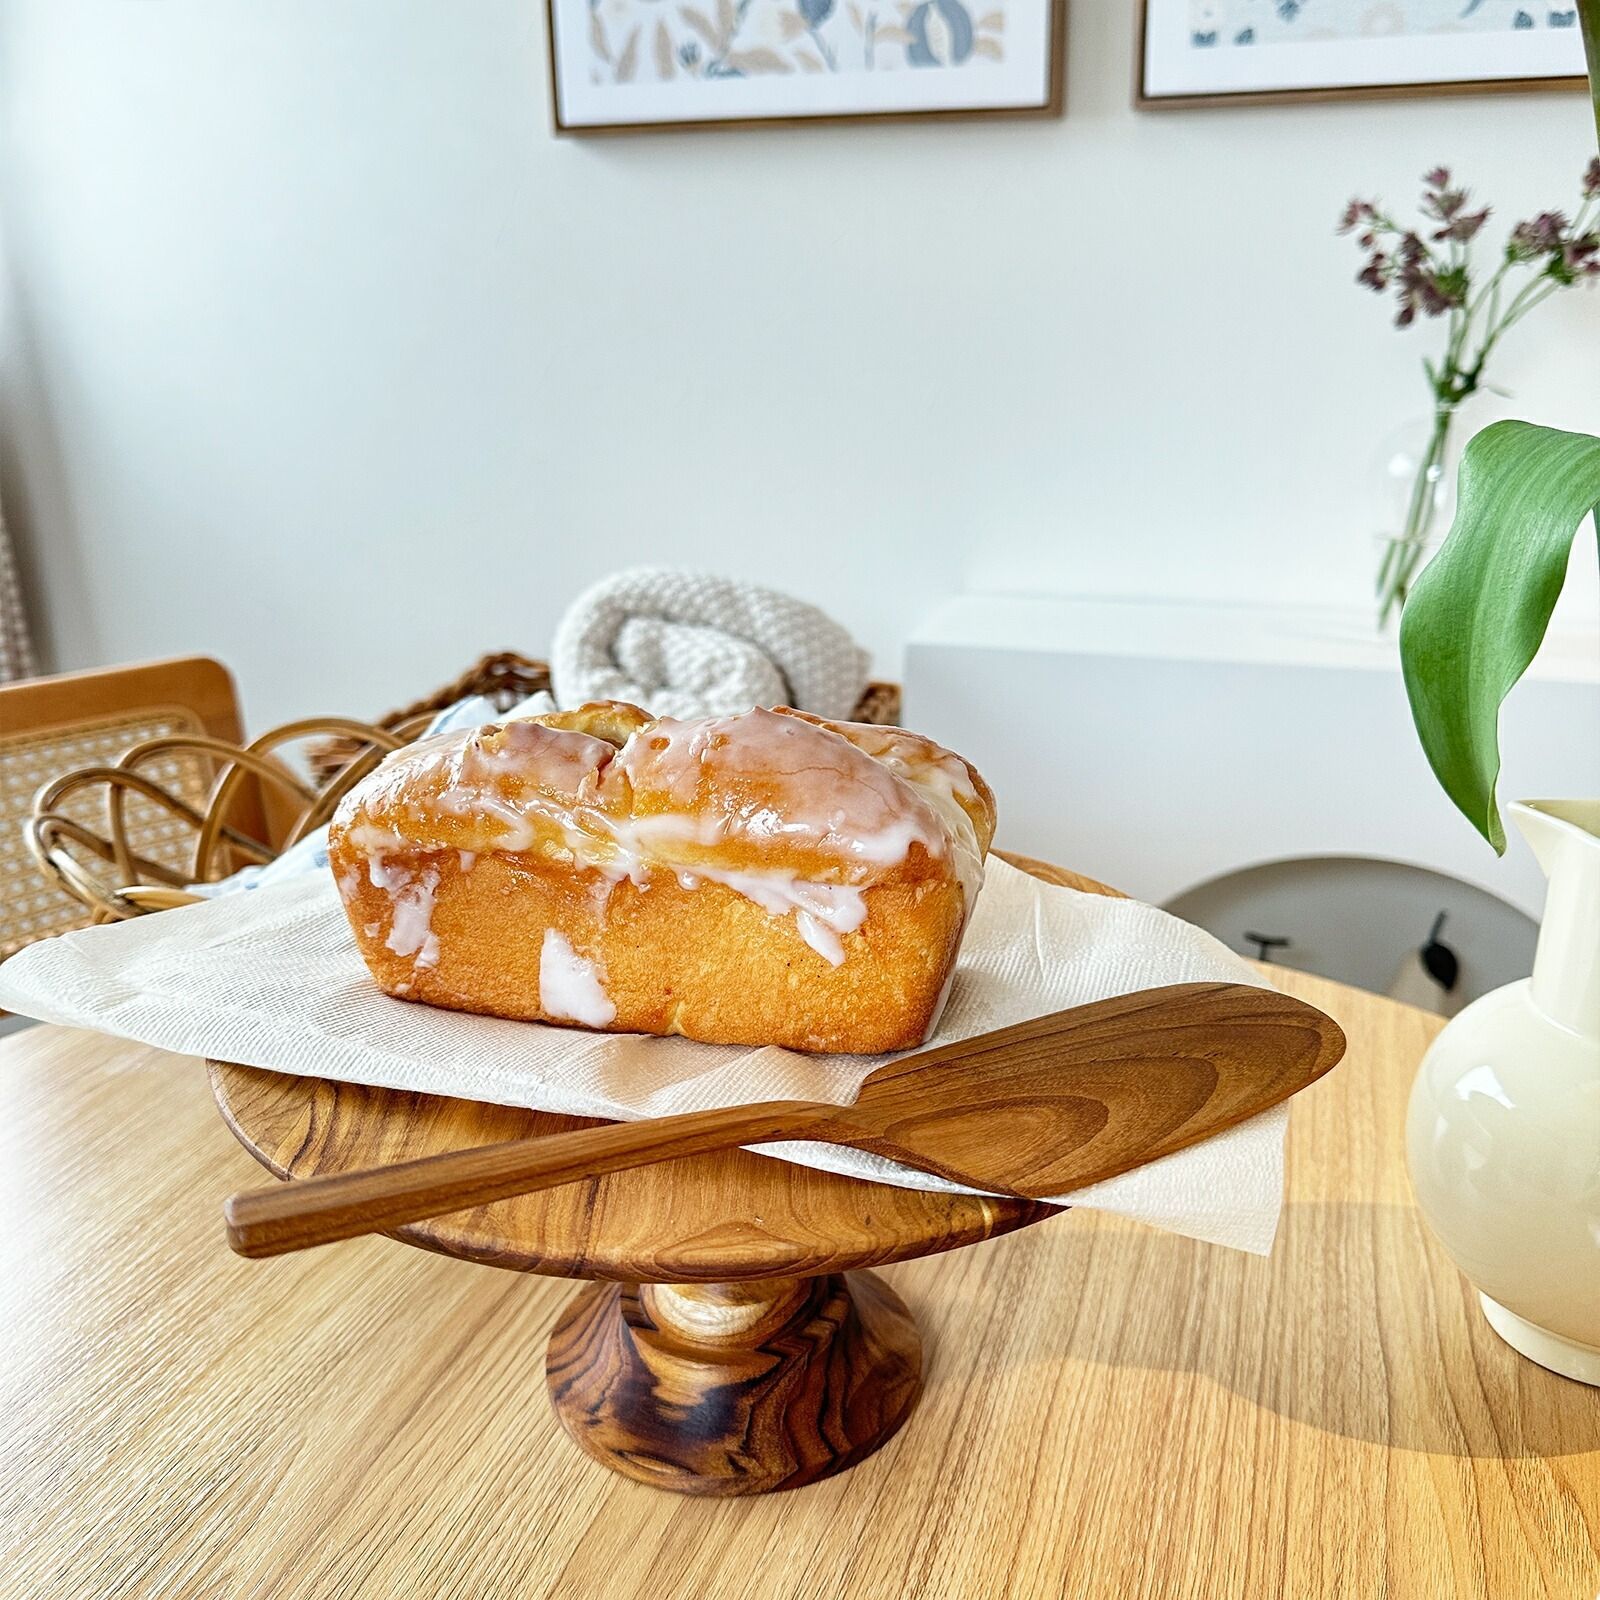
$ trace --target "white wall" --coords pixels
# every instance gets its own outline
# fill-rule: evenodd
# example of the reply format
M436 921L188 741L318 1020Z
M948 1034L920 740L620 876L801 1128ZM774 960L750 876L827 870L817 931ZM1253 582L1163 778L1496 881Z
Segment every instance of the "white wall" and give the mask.
M1383 307L1351 285L1356 253L1331 225L1352 190L1405 202L1424 166L1448 160L1510 217L1571 200L1594 133L1580 94L1144 114L1130 111L1132 5L1073 0L1066 120L647 135L587 144L550 137L539 0L0 0L0 189L14 294L0 375L1 488L20 536L49 660L61 667L203 648L236 666L254 725L319 708L373 712L445 678L484 648L541 649L565 596L611 566L655 557L763 578L824 602L892 669L919 615L963 586L1361 603L1372 569L1370 472L1380 438L1426 408L1417 362L1431 335L1392 333ZM1600 294L1565 295L1507 341L1496 375L1521 412L1554 423L1600 429ZM1577 609L1592 616L1594 547L1588 540Z

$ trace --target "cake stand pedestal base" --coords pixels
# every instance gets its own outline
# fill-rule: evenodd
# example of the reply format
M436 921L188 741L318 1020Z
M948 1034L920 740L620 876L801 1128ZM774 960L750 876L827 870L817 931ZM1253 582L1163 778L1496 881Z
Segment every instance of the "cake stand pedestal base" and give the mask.
M910 1414L921 1387L921 1346L914 1322L900 1298L875 1273L859 1271L808 1278L705 1284L598 1283L581 1292L551 1333L546 1374L554 1408L568 1435L593 1458L630 1478L684 1494L731 1497L797 1487L853 1466L889 1439Z

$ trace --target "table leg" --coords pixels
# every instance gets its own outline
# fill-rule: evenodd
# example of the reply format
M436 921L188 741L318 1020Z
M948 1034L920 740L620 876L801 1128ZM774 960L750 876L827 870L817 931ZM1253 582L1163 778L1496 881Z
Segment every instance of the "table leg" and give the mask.
M565 1431L590 1455L628 1477L681 1493L728 1497L796 1487L845 1469L871 1454L897 1430L913 1407L921 1386L921 1348L914 1322L900 1298L875 1273L713 1284L593 1284L562 1315L551 1336L546 1370L552 1401Z

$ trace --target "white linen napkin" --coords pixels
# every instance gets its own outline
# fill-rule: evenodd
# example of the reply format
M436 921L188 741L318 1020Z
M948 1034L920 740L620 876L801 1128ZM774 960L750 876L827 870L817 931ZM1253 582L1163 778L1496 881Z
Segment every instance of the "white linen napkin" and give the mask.
M0 966L0 1006L45 1021L94 1029L162 1048L288 1072L569 1113L625 1119L787 1098L847 1104L882 1057L828 1056L602 1033L454 1013L387 997L374 984L360 959L331 879L320 872L239 895L42 940ZM992 857L934 1044L953 1041L1074 1005L1163 984L1217 980L1266 985L1254 970L1209 935L1151 906L1049 886ZM1199 1239L1266 1254L1281 1207L1287 1106L1280 1106L1210 1140L1131 1172L1061 1197L1062 1203L1109 1211ZM958 1187L860 1151L808 1141L760 1146L763 1153L843 1174L929 1190Z

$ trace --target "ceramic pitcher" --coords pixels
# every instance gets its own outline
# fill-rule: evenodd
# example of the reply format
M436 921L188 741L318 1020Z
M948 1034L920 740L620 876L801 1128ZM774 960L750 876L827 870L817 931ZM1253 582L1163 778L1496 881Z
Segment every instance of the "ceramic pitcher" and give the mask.
M1565 1376L1600 1386L1600 801L1534 801L1509 807L1549 882L1532 976L1478 998L1447 1025L1424 1058L1411 1096L1407 1127L1409 1170L1420 1209L1448 1252L1477 1290L1490 1326L1519 1353Z

